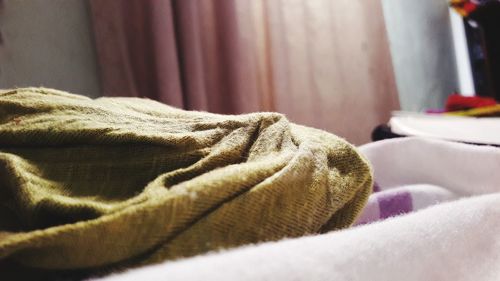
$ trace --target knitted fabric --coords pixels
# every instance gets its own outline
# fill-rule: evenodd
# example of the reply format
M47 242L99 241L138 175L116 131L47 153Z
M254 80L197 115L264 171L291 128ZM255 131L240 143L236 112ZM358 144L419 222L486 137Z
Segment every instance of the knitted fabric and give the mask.
M282 115L274 113L257 113L242 115L222 115L181 110L146 99L130 98L100 98L96 100L55 90L39 88L27 88L0 92L0 260L32 268L55 270L89 269L122 264L137 265L190 256L217 249L344 228L352 224L371 192L372 180L369 165L350 144L340 138L320 130L292 124Z

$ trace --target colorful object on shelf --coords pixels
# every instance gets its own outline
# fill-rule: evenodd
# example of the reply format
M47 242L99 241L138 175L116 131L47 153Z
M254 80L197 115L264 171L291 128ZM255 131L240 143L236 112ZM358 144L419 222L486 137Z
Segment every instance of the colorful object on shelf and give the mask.
M453 94L448 97L445 108L446 112L466 110L471 109L484 107L493 106L497 104L496 100L492 98L484 97L479 97L475 96L471 97L462 96L458 94Z
M481 97L475 96L469 97L454 93L447 98L445 109L427 109L424 114L431 115L439 115L458 116L481 117L500 117L500 105L495 99L488 97Z
M497 2L500 0L450 0L449 2L451 7L461 15L464 17L467 17L479 7L486 4L490 2Z
M458 12L461 16L466 17L471 13L477 8L477 4L469 0L450 0L450 6L454 8L454 10Z
M459 111L455 111L444 113L445 115L458 116L480 117L500 117L500 104L489 106L488 106Z

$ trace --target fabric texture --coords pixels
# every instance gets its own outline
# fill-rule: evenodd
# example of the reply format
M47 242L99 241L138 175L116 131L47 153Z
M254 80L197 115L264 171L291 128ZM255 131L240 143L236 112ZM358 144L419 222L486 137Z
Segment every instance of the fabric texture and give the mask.
M165 276L174 281L211 280L225 281L234 280L248 281L253 280L352 280L381 280L450 280L461 281L484 280L489 281L500 280L500 174L496 172L500 169L500 148L469 145L443 141L414 138L400 138L375 143L364 146L359 149L373 164L374 176L381 188L380 192L375 193L370 197L376 197L385 192L397 192L405 187L420 187L430 194L438 187L455 197L439 196L426 208L403 215L394 214L383 220L328 234L266 243L143 268L107 277L102 280L165 280ZM425 201L415 199L411 202L414 207ZM398 201L408 206L408 197ZM370 212L370 205L366 206L365 213Z
M0 96L0 259L30 268L63 270L100 268L112 265L137 265L190 256L217 249L344 228L352 224L371 193L372 180L370 167L353 146L342 139L326 132L289 123L284 116L276 113L258 113L243 115L220 115L180 110L147 99L129 98L100 98L95 100L54 90L35 88L4 91Z
M364 224L403 214L410 213L449 201L453 201L465 197L495 192L496 188L495 183L496 177L491 175L493 169L498 165L499 149L491 147L479 147L475 145L467 145L442 141L434 141L430 139L405 138L397 141L386 141L376 142L362 146L360 150L370 161L374 167L375 181L374 193L370 196L368 202L356 224Z

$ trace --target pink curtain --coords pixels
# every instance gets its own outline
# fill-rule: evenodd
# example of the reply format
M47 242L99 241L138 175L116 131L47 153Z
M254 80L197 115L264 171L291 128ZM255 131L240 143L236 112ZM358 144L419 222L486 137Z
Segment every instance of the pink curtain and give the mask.
M127 1L115 0L104 1L98 0L90 0L104 95L114 96L136 96L152 98L172 105L189 109L205 110L222 113L234 113L258 111L263 108L258 93L257 72L244 43L244 34L239 33L234 0L212 1L182 0L131 0Z
M139 96L152 98L178 107L229 114L259 111L278 111L284 113L293 121L327 130L345 137L356 144L367 142L373 126L387 121L391 111L399 107L381 9L379 1L325 0L149 0L90 0L92 16L104 94L114 96Z

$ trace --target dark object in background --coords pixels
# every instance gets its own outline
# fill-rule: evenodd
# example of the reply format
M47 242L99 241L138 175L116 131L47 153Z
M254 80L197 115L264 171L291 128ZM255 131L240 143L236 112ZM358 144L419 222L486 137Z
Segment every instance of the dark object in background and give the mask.
M396 134L392 132L390 127L386 124L382 124L380 125L379 125L373 130L371 136L373 142L378 141L386 139L398 138L403 137L407 137L402 135Z
M486 52L486 48L484 42L484 34L482 29L476 21L465 19L464 22L464 26L468 48L471 68L472 76L474 83L475 93L480 96L487 97L494 97L494 93L491 84L491 76L490 78Z
M470 14L465 20L465 28L469 49L469 53L475 88L477 95L491 97L500 100L500 2L490 2L479 7Z

